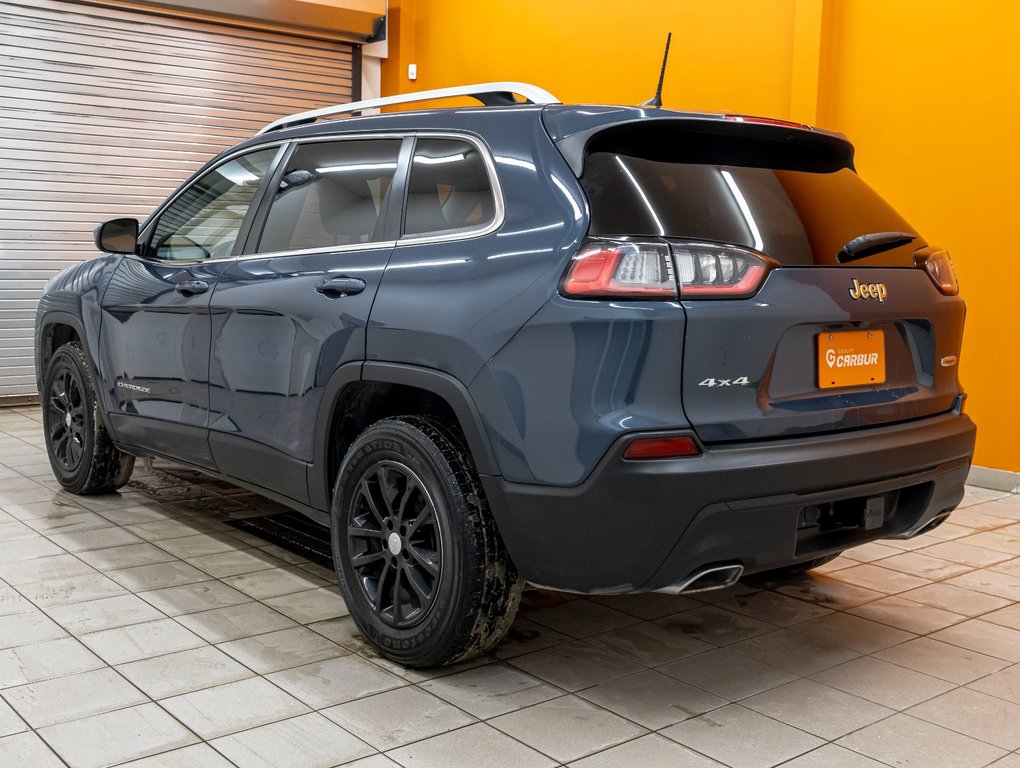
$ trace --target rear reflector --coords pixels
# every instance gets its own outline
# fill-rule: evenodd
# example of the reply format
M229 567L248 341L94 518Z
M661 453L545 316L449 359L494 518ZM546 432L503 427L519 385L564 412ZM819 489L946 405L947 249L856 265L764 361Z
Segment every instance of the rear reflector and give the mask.
M627 447L623 455L623 459L655 459L687 457L700 455L700 450L692 437L680 436L682 437L663 437L639 438L632 441Z
M918 250L914 255L915 265L925 270L940 292L946 295L956 295L960 292L954 265L947 250L926 247Z

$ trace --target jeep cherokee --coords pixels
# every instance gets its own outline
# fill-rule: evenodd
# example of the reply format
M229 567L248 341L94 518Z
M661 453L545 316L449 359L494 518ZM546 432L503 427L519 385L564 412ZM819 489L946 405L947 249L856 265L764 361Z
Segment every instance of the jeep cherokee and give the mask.
M135 457L165 457L265 494L329 526L340 586L355 622L384 655L411 667L450 663L488 650L507 632L525 583L595 595L649 590L676 593L728 586L744 573L812 568L865 541L916 536L943 522L962 499L975 436L956 373L965 313L949 254L930 244L855 174L852 145L840 135L784 121L639 107L561 104L540 88L518 83L491 83L339 106L284 118L208 162L144 222L118 218L96 229L97 257L57 274L39 304L35 345L46 441L55 477L71 493L108 493L128 481ZM371 107L456 95L476 97L482 106L363 115Z

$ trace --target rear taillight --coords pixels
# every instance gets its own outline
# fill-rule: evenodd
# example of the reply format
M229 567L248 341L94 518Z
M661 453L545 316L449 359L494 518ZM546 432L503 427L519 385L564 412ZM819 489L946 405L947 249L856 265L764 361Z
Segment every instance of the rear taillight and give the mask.
M757 292L774 263L757 252L731 245L704 243L663 243L646 241L597 239L592 238L585 241L572 260L561 285L563 295L575 298L676 298L690 299L745 298Z
M680 296L684 299L741 298L751 296L759 290L773 264L760 254L740 247L719 244L697 243L673 243L672 246L680 289Z
M946 295L958 295L959 289L956 272L948 251L929 247L918 250L914 255L915 266L925 270L940 292Z
M573 258L562 283L561 290L565 296L583 298L677 298L677 286L668 246L664 243L616 240L590 239L584 243Z

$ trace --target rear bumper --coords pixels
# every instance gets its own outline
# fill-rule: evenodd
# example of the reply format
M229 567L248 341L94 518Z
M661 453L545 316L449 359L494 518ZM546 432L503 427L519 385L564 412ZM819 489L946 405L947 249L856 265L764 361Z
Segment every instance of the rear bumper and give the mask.
M971 419L957 411L913 422L834 435L708 447L700 457L673 460L623 461L627 438L616 442L584 484L568 488L508 483L497 477L483 476L483 484L506 545L523 576L534 584L573 591L606 593L662 589L679 582L697 570L713 564L740 563L748 574L807 560L881 538L912 535L961 502L977 431ZM826 532L803 526L806 508L853 510L879 498L884 511L879 527L847 526Z

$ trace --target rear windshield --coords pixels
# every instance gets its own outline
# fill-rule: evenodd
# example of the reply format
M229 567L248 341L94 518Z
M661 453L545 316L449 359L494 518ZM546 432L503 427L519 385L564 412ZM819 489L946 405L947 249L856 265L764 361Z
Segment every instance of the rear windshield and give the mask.
M614 152L596 151L587 156L581 182L591 204L591 235L660 236L724 242L754 248L788 266L837 265L836 256L847 243L864 234L883 232L918 233L849 168L820 172L756 167L669 162ZM912 252L924 244L919 237L911 243L851 262L856 265L913 266Z

